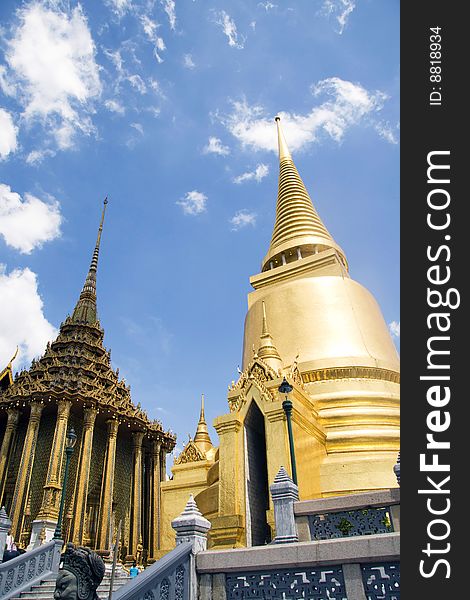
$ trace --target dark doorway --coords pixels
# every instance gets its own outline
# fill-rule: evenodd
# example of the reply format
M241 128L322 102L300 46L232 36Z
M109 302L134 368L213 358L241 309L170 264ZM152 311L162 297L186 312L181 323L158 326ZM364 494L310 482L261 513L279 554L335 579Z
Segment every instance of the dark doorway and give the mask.
M267 522L266 513L269 507L269 498L265 430L264 418L257 404L253 401L248 411L245 421L245 445L246 459L245 463L246 475L247 507L247 544L252 546L263 545L271 541L270 527Z

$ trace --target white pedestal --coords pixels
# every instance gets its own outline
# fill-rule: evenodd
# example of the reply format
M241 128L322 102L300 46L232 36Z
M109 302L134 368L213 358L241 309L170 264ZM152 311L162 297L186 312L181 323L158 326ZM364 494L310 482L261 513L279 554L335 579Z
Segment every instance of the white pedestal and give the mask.
M46 543L52 540L57 525L57 521L50 520L44 519L34 520L32 523L32 531L29 546L28 544L27 550L31 550L38 547L42 543ZM42 541L40 538L41 532L44 527L45 533L45 537Z

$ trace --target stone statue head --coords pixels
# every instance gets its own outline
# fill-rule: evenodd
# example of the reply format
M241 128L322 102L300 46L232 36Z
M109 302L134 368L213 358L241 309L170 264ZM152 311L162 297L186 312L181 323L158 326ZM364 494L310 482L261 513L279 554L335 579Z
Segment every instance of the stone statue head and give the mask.
M105 571L105 566L102 558L90 549L83 547L75 547L73 543L68 543L65 551L62 556L60 568L56 582L54 594L54 600L96 600L99 598L95 591L102 581Z

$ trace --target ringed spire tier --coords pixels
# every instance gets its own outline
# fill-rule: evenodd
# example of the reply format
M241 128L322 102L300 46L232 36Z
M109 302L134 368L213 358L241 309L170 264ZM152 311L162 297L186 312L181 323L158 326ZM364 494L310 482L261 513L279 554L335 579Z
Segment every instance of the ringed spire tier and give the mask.
M98 318L97 314L96 279L101 238L106 209L108 202L107 196L103 203L103 209L96 242L87 276L78 301L72 316L72 321L92 324L97 322Z
M194 440L195 444L202 450L206 452L213 447L210 436L208 430L207 424L205 420L204 405L204 394L202 394L201 399L201 407L200 416Z
M282 361L278 351L275 346L268 328L265 302L262 300L263 321L262 322L262 332L260 338L260 344L257 355L276 371L282 366Z
M263 261L262 272L317 253L324 250L333 248L337 251L343 264L347 268L347 261L343 251L330 234L313 206L311 199L292 159L280 123L280 117L275 117L277 124L280 170L275 224L269 250Z

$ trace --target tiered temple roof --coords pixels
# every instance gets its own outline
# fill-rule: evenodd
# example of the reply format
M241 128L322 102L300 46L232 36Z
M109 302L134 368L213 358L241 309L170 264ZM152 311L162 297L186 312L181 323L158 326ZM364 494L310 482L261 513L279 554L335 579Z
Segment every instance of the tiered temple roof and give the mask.
M33 401L48 402L66 399L81 403L82 407L94 407L137 429L144 429L151 438L159 439L168 452L172 450L176 441L175 435L169 431L165 432L160 421L156 420L151 421L139 404L134 405L131 398L130 388L123 379L119 379L119 369L113 370L111 363L111 352L103 346L104 331L98 321L96 295L96 277L101 236L107 200L105 200L98 236L91 262L79 299L72 315L67 317L60 326L59 335L54 341L47 344L45 352L41 358L32 361L31 367L18 372L13 381L9 380L2 393L0 389L0 406L25 406Z

